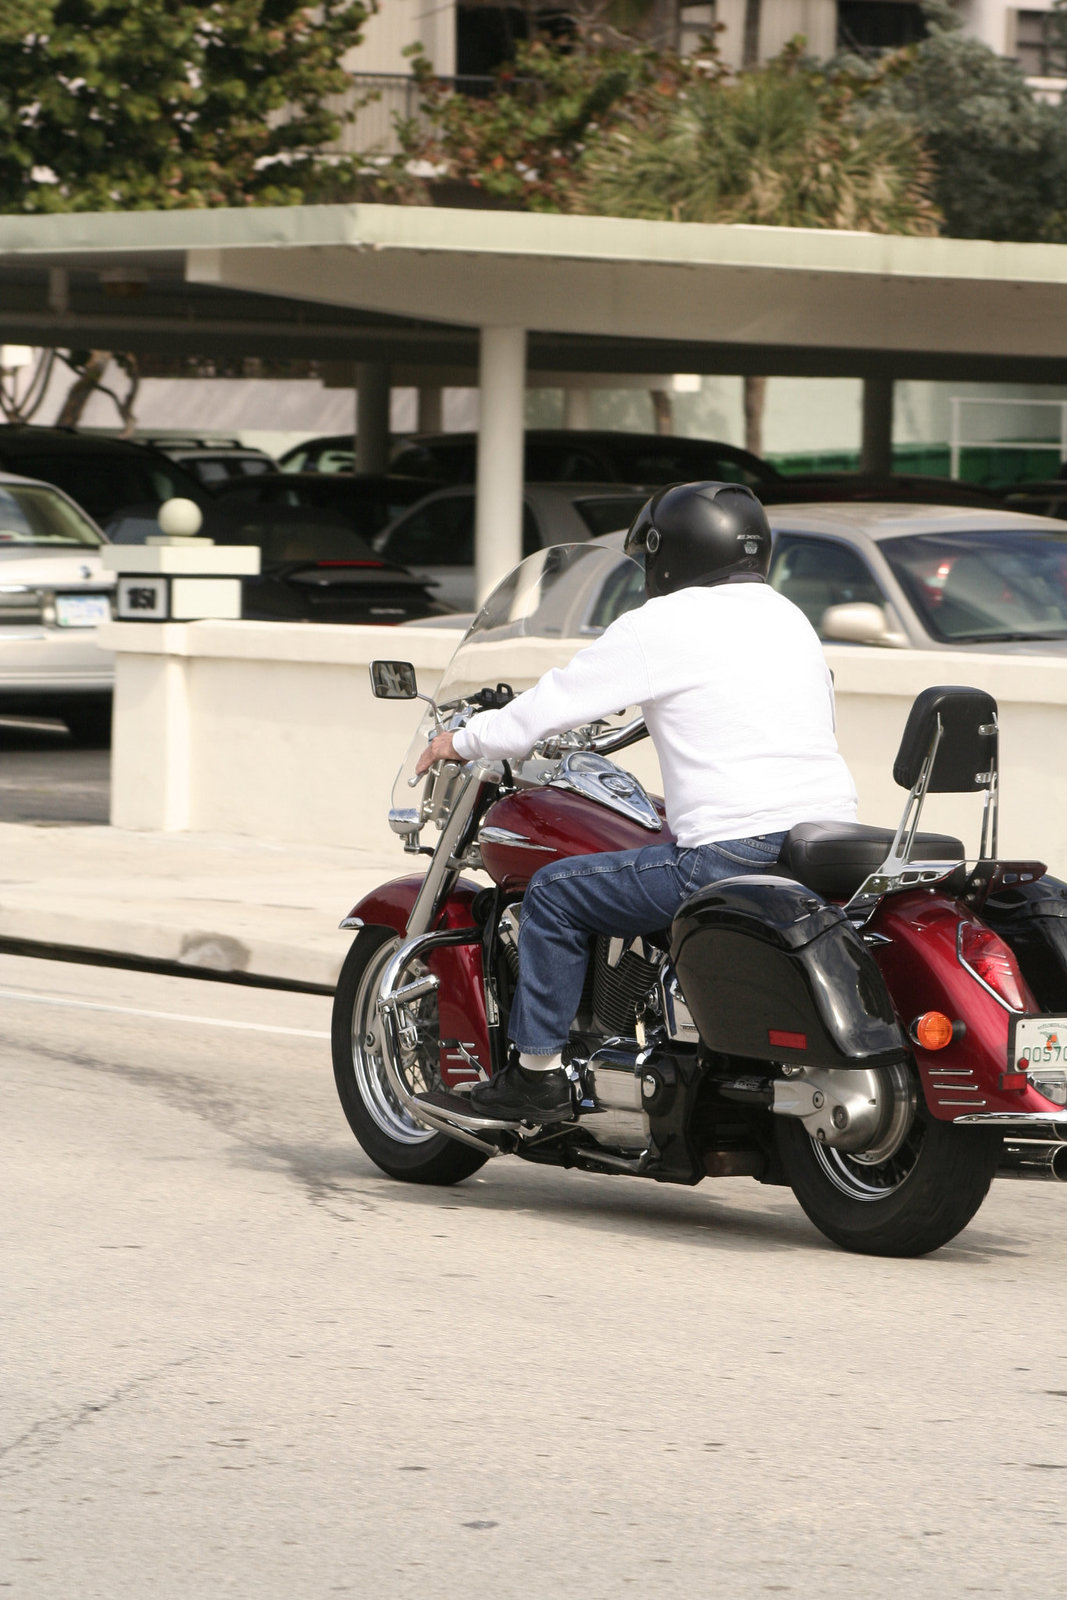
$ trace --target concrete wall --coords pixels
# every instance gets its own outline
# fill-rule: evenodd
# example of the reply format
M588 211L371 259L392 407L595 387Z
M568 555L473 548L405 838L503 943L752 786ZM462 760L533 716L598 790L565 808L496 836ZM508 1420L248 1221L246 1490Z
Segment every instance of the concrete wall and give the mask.
M385 822L392 784L416 728L421 708L408 703L374 701L366 665L376 657L402 657L416 664L422 689L432 692L459 636L449 629L332 627L257 623L200 622L191 624L112 624L100 630L102 644L117 651L116 719L112 763L112 823L120 828L232 832L279 840L396 847L399 872L404 856ZM910 705L921 689L936 683L963 683L986 689L998 698L1001 716L1001 854L1044 859L1062 876L1067 868L1067 660L830 647L825 651L836 678L840 744L858 783L861 821L895 826L905 798L891 780L892 763ZM976 853L981 804L973 797L933 796L923 822L961 834L970 854ZM647 742L625 753L624 763L653 789L660 783L654 754ZM486 663L487 681L497 681L499 663ZM507 675L521 688L524 679L513 670Z

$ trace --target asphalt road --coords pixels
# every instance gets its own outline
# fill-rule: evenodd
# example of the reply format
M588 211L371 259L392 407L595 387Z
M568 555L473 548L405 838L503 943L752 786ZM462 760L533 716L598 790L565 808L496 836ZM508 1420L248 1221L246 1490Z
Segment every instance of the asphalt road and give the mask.
M495 1162L452 1191L399 1185L378 1174L351 1139L335 1102L327 1057L327 999L0 957L0 1230L0 1589L16 1598L367 1597L759 1597L1044 1596L1062 1592L1067 1502L1067 1344L1063 1316L1067 1188L1001 1182L960 1240L926 1261L893 1262L841 1254L813 1231L787 1192L735 1178L686 1190Z
M0 717L0 822L108 823L109 814L109 750L78 747L61 722Z

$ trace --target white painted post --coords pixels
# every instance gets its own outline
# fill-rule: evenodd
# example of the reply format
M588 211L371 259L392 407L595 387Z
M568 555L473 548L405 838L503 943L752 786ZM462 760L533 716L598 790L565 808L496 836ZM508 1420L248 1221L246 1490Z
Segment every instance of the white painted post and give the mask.
M513 327L482 327L480 341L479 439L477 455L475 557L477 601L480 605L495 586L521 558L524 454L524 423L526 372L526 329Z
M567 387L564 391L564 428L580 430L589 429L591 425L591 399L590 390L586 387Z

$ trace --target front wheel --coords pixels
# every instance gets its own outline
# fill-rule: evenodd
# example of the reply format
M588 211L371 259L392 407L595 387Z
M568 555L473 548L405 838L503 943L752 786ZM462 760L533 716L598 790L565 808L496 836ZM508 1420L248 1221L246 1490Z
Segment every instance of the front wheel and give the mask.
M392 929L379 927L360 930L341 969L335 994L332 1021L332 1049L335 1079L341 1104L353 1133L368 1156L389 1176L410 1182L447 1185L460 1181L477 1171L488 1157L471 1147L430 1130L411 1115L398 1096L386 1068L382 1031L376 1005L384 973L401 940ZM419 1043L405 1050L396 1068L409 1092L416 1093L441 1087L436 995L430 994L407 1008ZM419 964L406 975L412 980L425 971Z
M972 1127L963 1129L934 1119L918 1107L889 1154L885 1149L848 1155L813 1139L799 1120L776 1117L778 1150L787 1181L810 1220L827 1237L845 1249L876 1255L916 1258L937 1249L955 1237L976 1214L996 1173L1002 1140L999 1131Z

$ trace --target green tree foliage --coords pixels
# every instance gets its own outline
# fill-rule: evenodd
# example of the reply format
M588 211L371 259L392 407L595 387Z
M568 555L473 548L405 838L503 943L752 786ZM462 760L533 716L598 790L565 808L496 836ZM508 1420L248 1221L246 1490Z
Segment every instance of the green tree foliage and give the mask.
M674 97L653 102L644 114L617 126L590 151L584 166L583 198L587 209L621 215L691 221L836 228L888 233L937 233L940 220L931 199L933 168L922 143L902 118L872 111L865 104L872 86L844 71L822 73L792 47L762 69L728 80L696 80Z
M348 86L340 59L358 40L376 0L320 0L313 6L290 0L221 0L203 5L171 0L0 0L0 209L33 212L289 203L331 192L340 168L320 153L339 130L339 118L323 102Z
M870 102L880 110L893 109L905 124L919 127L936 164L935 196L944 218L943 231L950 236L1055 242L1067 240L1067 109L1037 101L1017 62L994 54L986 45L963 34L957 13L945 0L930 0L925 7L928 37L902 54L901 69L886 76Z
M376 179L380 193L389 198L425 199L440 185L460 185L515 208L689 220L854 228L883 232L937 232L939 218L931 200L932 168L921 141L895 110L874 111L869 103L880 79L845 68L827 74L793 48L761 70L731 76L712 48L689 58L638 46L628 51L554 47L543 41L520 47L515 63L499 74L495 92L482 101L451 92L433 79L427 62L416 63L424 82L422 118L402 127L403 156Z

